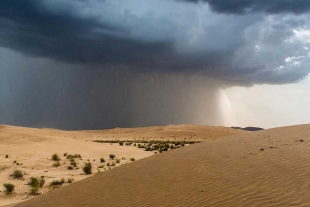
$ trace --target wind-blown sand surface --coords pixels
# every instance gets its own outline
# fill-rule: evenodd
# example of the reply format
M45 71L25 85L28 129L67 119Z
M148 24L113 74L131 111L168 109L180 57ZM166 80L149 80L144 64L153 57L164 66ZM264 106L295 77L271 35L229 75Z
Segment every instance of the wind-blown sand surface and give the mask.
M117 167L131 162L129 159L133 157L138 160L155 154L132 146L119 146L119 144L109 144L95 143L90 140L103 139L113 140L118 139L125 139L130 140L139 139L151 140L155 139L168 140L203 140L224 137L232 134L243 133L243 131L222 127L198 126L190 125L159 127L149 127L130 129L117 129L98 131L66 131L51 129L36 129L12 126L0 125L0 206L26 200L37 196L29 196L30 187L27 183L30 177L44 176L46 183L44 188L39 191L44 194L50 190L47 186L53 180L73 178L77 181L87 178L91 175L84 175L82 169L84 163L88 160L93 164L93 175L97 173L97 167L102 164L99 160L102 157L109 161L109 154L114 154L119 158L125 157L127 160L121 160L121 164L116 164ZM64 153L73 154L81 154L83 160L77 159L79 169L73 170L67 170L70 163L63 155ZM14 195L5 195L2 184L7 182L15 184L16 188ZM23 181L15 180L10 176L14 170L21 170L25 173ZM61 166L57 168L51 166L56 162L51 160L51 155L57 152L61 159ZM4 158L7 153L10 158ZM16 165L14 161L21 165ZM104 172L104 169L99 170Z
M187 147L170 151L157 155L101 173L87 179L72 184L68 186L51 192L17 205L17 207L37 207L41 206L58 207L72 207L87 206L98 207L107 206L111 207L134 206L148 207L161 206L189 206L193 207L208 206L265 206L310 206L310 125L296 126L272 129L263 131L244 133L221 139L209 140L205 142Z

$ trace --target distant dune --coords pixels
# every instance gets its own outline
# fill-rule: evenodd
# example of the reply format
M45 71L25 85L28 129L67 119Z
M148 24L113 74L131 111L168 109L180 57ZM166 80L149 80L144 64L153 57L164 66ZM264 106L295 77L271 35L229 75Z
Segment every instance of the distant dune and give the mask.
M137 160L154 155L154 151L150 152L133 146L121 146L117 143L113 144L109 143L104 144L91 142L97 140L163 140L182 141L186 140L190 141L197 140L201 141L223 137L244 132L240 130L235 130L230 128L205 126L187 125L174 126L148 127L129 129L118 129L91 131L66 131L54 129L40 129L0 125L0 206L27 200L37 196L29 195L30 187L27 183L32 176L38 177L44 176L46 183L44 187L39 192L45 194L50 190L48 185L54 180L73 178L77 181L82 180L91 176L83 174L82 168L85 162L91 162L93 166L93 175L97 173L97 168L101 171L108 171L131 162L130 158ZM67 170L71 162L64 156L64 153L73 154L80 154L83 159L76 159L77 167L72 170ZM2 184L7 182L12 183L17 187L13 195L5 195ZM24 180L15 180L10 176L14 170L20 170L25 173ZM61 157L60 165L58 168L51 166L56 162L51 160L51 155L56 153ZM109 159L109 154L115 154L117 158L121 159L120 163L115 163L115 166L107 166L107 162L114 162ZM100 158L104 158L106 162L101 164ZM66 183L61 186L70 185ZM4 157L9 154L9 158ZM103 165L103 168L98 168Z
M156 140L199 140L203 141L205 140L223 137L240 133L243 133L243 131L239 129L234 129L227 127L216 126L198 125L169 125L167 126L156 126L136 128L118 128L106 130L102 130L84 131L84 132L96 134L98 136L95 138L104 138L127 139L135 139Z
M299 126L286 127L253 132L243 133L220 139L210 139L205 142L187 147L170 151L143 159L133 163L101 173L91 177L19 204L15 207L37 207L41 206L58 207L72 207L87 206L96 207L107 206L111 207L134 206L148 207L175 206L193 207L208 206L212 207L217 206L247 206L310 206L310 125L301 125Z
M232 127L230 128L237 129L248 131L256 131L265 130L263 128L257 127L244 127L246 128L238 127Z

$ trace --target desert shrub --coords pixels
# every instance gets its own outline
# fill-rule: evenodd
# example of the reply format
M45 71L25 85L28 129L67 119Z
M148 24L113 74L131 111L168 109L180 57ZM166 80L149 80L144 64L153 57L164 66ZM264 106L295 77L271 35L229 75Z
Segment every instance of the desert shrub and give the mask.
M77 164L73 158L70 159L70 164L74 167L78 166L77 165Z
M67 154L66 158L68 159L77 158L81 158L83 157L79 154L77 154L71 155L72 154Z
M68 156L67 155L67 153L64 153L64 157Z
M5 158L9 158L9 155L5 155Z
M67 182L70 183L72 183L74 180L74 178L68 178Z
M99 165L98 168L103 168L105 166L103 165Z
M65 181L63 177L61 180L53 180L50 184L50 186L58 186L62 185Z
M58 161L56 162L51 166L58 168L57 167L61 166L60 162Z
M32 186L32 187L40 185L39 184L38 178L34 177L31 177L29 183L28 181L28 185Z
M68 170L73 170L74 168L72 166L68 166Z
M14 184L8 183L4 183L3 185L5 189L5 191L8 195L9 194L13 193L15 187Z
M15 163L17 163L17 161L12 162Z
M109 156L112 160L113 158L114 160L115 156L114 154L110 154Z
M119 145L122 146L123 146L124 143L123 142L119 142Z
M107 163L107 166L110 166L110 163Z
M91 174L92 172L92 166L90 162L89 163L85 163L84 168L83 166L83 171L87 174Z
M52 156L52 160L57 161L61 160L60 159L60 158L57 153L54 153Z
M130 158L130 161L135 161L135 158Z
M22 179L23 178L23 174L21 170L16 170L12 173L14 174L12 175L14 179Z
M45 182L45 181L44 177L31 177L29 182L28 183L30 186L35 187L43 187L43 186Z
M39 187L43 187L45 183L45 179L42 177L40 178L39 179Z
M30 193L32 195L37 195L39 190L39 187L37 186L33 186L32 188L31 186Z
M116 163L120 163L120 159L116 159Z
M103 163L105 162L105 159L104 158L100 158L100 162Z
M115 166L115 162L113 162L112 161L111 166Z
M68 155L67 154L66 159L72 159L74 157L72 155Z

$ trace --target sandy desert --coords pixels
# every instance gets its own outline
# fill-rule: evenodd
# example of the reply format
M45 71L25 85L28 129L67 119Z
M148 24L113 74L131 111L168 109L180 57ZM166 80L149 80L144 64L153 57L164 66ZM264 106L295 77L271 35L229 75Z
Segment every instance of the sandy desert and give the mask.
M48 129L32 129L8 126L1 126L1 151L3 155L1 159L1 182L11 182L16 184L16 193L7 196L1 189L1 206L27 207L52 206L58 207L95 206L220 206L310 206L310 174L309 165L310 125L302 125L277 128L253 132L248 132L221 127L184 125L180 126L153 127L134 129L118 129L98 131L85 131L71 132ZM155 154L133 146L121 146L116 143L112 144L91 142L103 136L107 140L111 135L115 139L124 139L127 133L129 141L135 138L158 138L168 139L174 136L174 129L179 136L182 130L187 136L206 139L202 142L161 153ZM110 152L127 159L115 168L90 175L86 175L80 170L68 171L65 164L57 168L53 168L50 155L55 152L61 155L65 152L72 153L80 153L84 159L90 159L95 169L99 165L98 158L103 157L108 161ZM43 186L41 195L33 196L29 195L29 188L26 181L12 180L9 176L12 171L18 168L26 172L25 178L42 175L46 176L46 187L51 180L72 177L76 180L70 184L65 183L62 187L52 190ZM13 160L24 163L20 166L13 165ZM135 157L137 161L132 162L128 161L128 157ZM5 153L11 154L9 160L4 157Z
M65 131L53 129L39 129L20 127L1 125L0 132L0 149L1 153L0 180L1 185L0 202L0 206L28 200L39 196L53 190L55 186L49 186L52 181L64 179L64 183L56 187L63 187L69 185L68 179L74 182L79 181L101 172L108 171L123 165L132 163L132 157L136 161L154 155L159 151L145 151L145 149L136 147L132 145L126 145L122 146L118 143L97 143L93 141L102 140L114 141L127 140L139 140L147 142L151 140L165 141L169 140L174 141L178 140L203 141L210 139L215 139L233 134L244 133L244 131L223 127L185 125L177 126L173 125L162 127L148 127L129 129L123 129L119 128L115 129L98 131ZM44 186L38 190L38 195L30 195L31 186L27 185L31 177L42 177L44 178L45 182ZM15 189L13 194L7 195L2 185L4 183L11 183L15 185ZM80 154L81 158L75 158L77 166L70 170L68 169L71 165L70 160L65 156ZM85 162L91 162L92 166L92 175L86 175L82 170L83 166ZM22 179L15 179L11 176L15 170L20 170L24 174ZM59 167L52 167L57 162L52 160L52 155L56 153L60 156ZM112 161L108 155L113 154L117 157ZM102 163L100 160L102 158L106 161Z

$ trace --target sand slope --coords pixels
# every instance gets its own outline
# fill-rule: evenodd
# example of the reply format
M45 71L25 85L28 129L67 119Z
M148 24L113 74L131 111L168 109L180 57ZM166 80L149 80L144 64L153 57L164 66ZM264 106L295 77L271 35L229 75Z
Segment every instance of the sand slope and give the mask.
M147 127L131 129L116 129L100 131L65 131L53 129L36 129L30 128L0 125L0 192L0 206L12 203L23 201L34 197L29 194L30 187L26 185L30 177L44 176L46 180L45 188L39 190L43 193L49 192L48 185L53 180L73 178L78 181L86 178L90 176L83 174L82 168L85 162L91 162L93 166L93 172L97 174L97 167L103 164L98 160L102 157L109 161L109 154L114 154L119 158L127 158L123 160L116 166L132 162L129 159L133 157L137 160L153 155L155 152L147 152L132 146L131 147L107 144L95 143L91 140L102 139L112 140L117 139L161 139L166 140L170 139L175 140L197 140L212 139L243 132L239 130L233 130L229 128L221 127L187 125L159 127ZM77 159L79 169L75 170L67 170L71 163L63 157L63 153L74 154L81 154L84 160ZM7 182L12 183L16 186L15 194L9 196L5 194L2 184ZM10 177L14 170L22 170L25 174L25 180L15 180ZM61 158L61 166L57 168L51 167L55 162L51 160L52 153L58 153ZM104 169L100 168L99 171L109 170L106 162ZM4 158L6 154L10 155L8 159ZM12 162L17 162L22 165L17 165Z
M28 207L47 206L51 207L106 206L139 206L143 207L156 206L189 206L193 207L210 206L310 206L310 125L301 125L256 132L252 132L221 139L211 140L198 144L157 155L101 173L66 187L48 193L39 197L17 205L19 207Z
M84 140L91 139L92 134L82 132L72 132L50 129L35 129L2 125L0 128L0 192L0 206L32 198L33 196L29 195L30 187L26 185L30 177L44 176L46 181L46 186L53 180L73 178L78 181L90 176L83 174L82 168L85 162L91 161L93 168L93 172L97 174L97 167L103 164L98 160L101 158L109 159L109 154L114 154L120 158L124 157L128 160L122 160L119 165L127 163L131 157L138 159L153 155L153 153L144 151L134 147L121 147L117 145L104 144L100 144ZM68 170L70 163L63 155L64 153L73 154L81 154L83 160L75 159L80 169L74 170ZM16 187L15 194L7 196L4 192L3 183L13 183ZM20 170L24 172L25 181L16 180L10 177L14 170ZM51 160L51 154L58 153L61 158L61 166L57 168L51 166L56 162ZM48 191L48 187L39 190L44 193ZM14 161L18 162L20 165L13 164ZM10 158L4 158L7 153Z

